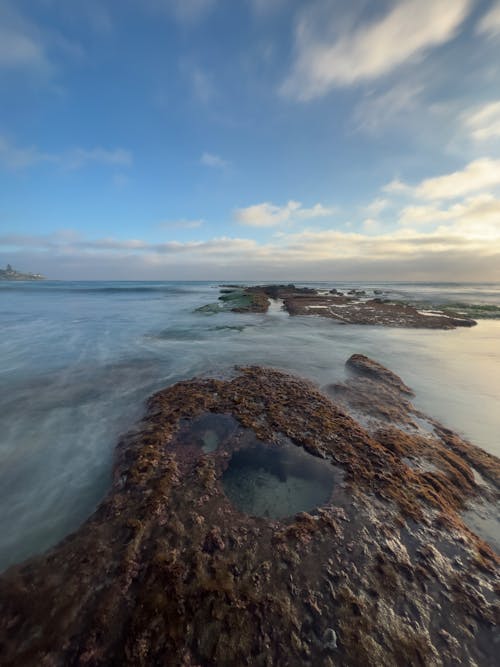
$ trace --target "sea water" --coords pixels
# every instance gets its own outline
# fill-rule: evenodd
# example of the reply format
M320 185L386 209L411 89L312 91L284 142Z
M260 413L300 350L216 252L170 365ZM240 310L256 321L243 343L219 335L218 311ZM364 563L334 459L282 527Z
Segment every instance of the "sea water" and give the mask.
M477 327L443 331L404 329L342 324L322 317L289 317L274 301L268 314L196 313L195 309L219 298L218 283L130 282L45 282L0 284L0 569L49 547L76 528L91 514L110 486L114 447L120 434L131 428L143 412L145 399L153 392L174 382L196 376L222 375L236 364L257 364L284 369L323 385L344 379L344 363L352 353L364 353L389 367L417 392L415 405L486 450L500 456L500 320L481 320ZM367 287L383 291L389 297L420 301L481 303L500 306L500 285L428 284L371 284ZM315 284L322 288L367 288L366 284Z

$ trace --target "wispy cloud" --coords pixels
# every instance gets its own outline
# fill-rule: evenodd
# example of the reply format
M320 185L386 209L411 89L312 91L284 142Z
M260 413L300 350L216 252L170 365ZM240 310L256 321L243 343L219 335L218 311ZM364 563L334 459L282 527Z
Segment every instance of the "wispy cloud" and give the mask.
M0 165L9 170L20 170L32 167L42 163L50 163L69 170L78 169L93 163L113 166L128 167L132 165L133 159L131 152L122 148L112 149L106 149L98 147L92 149L74 148L62 153L51 153L43 151L35 146L21 147L15 145L4 137L0 136Z
M58 156L60 164L66 168L71 169L77 169L85 166L90 163L128 167L132 165L133 161L132 155L130 151L120 148L110 150L99 147L91 149L76 148L69 151L68 153Z
M218 155L212 153L204 152L200 158L200 163L205 166L213 168L223 168L227 167L230 163Z
M479 20L477 27L477 32L482 35L485 35L490 38L495 38L500 36L500 1L498 0L491 6L489 11Z
M39 84L50 82L69 60L81 60L84 56L84 51L79 43L70 39L51 25L38 21L34 21L22 12L20 8L21 3L15 3L10 0L0 0L0 71L17 73L29 78Z
M500 138L500 99L480 106L465 112L462 118L465 129L469 132L471 137L478 141L487 141L496 138Z
M389 11L374 20L360 24L354 20L349 27L339 20L335 4L322 2L311 2L301 14L296 27L295 60L290 74L280 90L286 95L301 101L306 101L322 96L335 87L351 85L380 78L404 64L424 56L429 50L447 42L455 36L472 6L472 0L399 0L392 3Z
M328 208L319 203L310 208L303 208L301 202L290 200L286 205L280 206L267 202L243 208L236 209L233 214L235 221L244 225L256 227L269 227L279 225L283 223L330 216L335 212L334 209Z
M0 69L15 70L27 70L46 75L52 71L52 67L47 50L47 45L42 34L34 24L24 18L10 2L2 1L0 5Z
M366 206L364 207L364 211L370 216L376 217L383 211L390 206L390 202L387 198L383 198L377 197L371 202Z
M398 178L393 179L393 180L382 187L382 192L393 195L400 195L409 194L411 191L411 187L402 181Z
M416 108L423 90L423 85L403 82L382 93L376 93L372 92L366 95L356 107L353 118L356 129L373 134L387 128L393 128L396 121L402 118L406 119L408 114Z
M85 252L116 252L131 251L143 254L173 255L193 253L197 256L206 254L216 256L234 251L246 251L257 246L255 241L247 239L219 237L203 241L192 241L186 242L170 241L154 243L150 243L140 239L118 239L111 237L92 239L88 239L79 234L74 234L70 229L69 233L59 232L43 236L34 236L12 234L0 236L0 247L35 248L40 251L49 250L67 254Z
M9 142L5 137L0 136L0 165L10 170L15 170L27 168L43 162L56 162L55 156L39 150L36 146L18 147Z

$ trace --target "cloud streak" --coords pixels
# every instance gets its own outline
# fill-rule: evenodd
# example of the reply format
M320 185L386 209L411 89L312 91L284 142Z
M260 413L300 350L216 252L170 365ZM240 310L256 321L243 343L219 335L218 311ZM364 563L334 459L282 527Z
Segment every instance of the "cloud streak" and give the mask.
M30 22L24 19L13 7L9 2L1 2L0 7L0 70L22 71L27 70L46 75L53 71L47 51L47 46L40 31Z
M370 134L375 134L386 128L393 128L396 121L407 118L408 113L412 112L416 107L423 90L423 86L419 84L411 84L407 82L403 82L380 94L372 93L364 97L354 110L354 124L356 129L364 131Z
M302 13L297 23L295 37L295 58L291 72L281 87L281 93L300 101L307 101L323 96L335 87L349 86L378 79L390 73L402 65L424 57L428 51L449 41L456 35L472 6L471 0L399 0L392 3L388 12L370 21L348 27L338 20L335 5L319 2L311 3Z
M500 36L500 1L497 0L486 14L478 21L477 30L478 34L487 36L489 38L495 38Z
M496 100L470 110L463 115L463 125L473 139L477 141L487 141L493 139L500 138L500 100Z
M130 167L133 162L133 157L131 152L122 148L106 149L99 147L88 149L75 147L63 153L50 153L42 151L35 146L21 147L15 145L4 137L0 136L0 165L8 170L15 171L34 167L42 163L49 163L70 170L80 169L90 164L98 164L111 166Z

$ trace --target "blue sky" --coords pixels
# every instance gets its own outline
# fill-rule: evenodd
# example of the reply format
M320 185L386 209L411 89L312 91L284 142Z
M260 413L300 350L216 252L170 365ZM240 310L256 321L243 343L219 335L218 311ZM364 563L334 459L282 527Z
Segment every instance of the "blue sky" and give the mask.
M49 278L150 279L257 279L500 280L500 0L353 0L71 0L0 0L0 263L45 273Z

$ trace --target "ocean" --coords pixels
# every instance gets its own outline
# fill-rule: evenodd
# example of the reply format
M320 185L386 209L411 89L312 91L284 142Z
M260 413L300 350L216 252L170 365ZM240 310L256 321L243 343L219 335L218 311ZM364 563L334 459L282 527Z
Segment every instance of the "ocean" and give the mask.
M478 326L447 331L402 329L342 324L318 317L290 317L274 302L268 314L196 313L195 308L217 300L219 282L42 282L0 283L0 569L48 548L80 525L90 515L109 488L114 448L119 435L130 429L143 413L145 399L154 391L184 378L226 374L234 365L255 364L285 369L324 386L344 378L344 363L352 353L363 353L389 367L416 391L415 405L485 450L500 455L500 319L480 320ZM391 298L420 302L478 304L500 306L500 284L378 283L334 283L307 283L319 287L378 289Z

